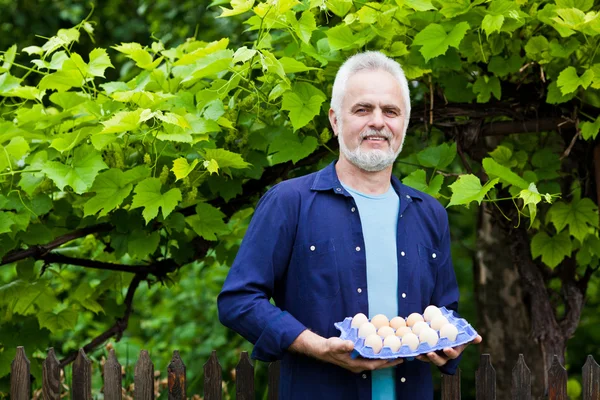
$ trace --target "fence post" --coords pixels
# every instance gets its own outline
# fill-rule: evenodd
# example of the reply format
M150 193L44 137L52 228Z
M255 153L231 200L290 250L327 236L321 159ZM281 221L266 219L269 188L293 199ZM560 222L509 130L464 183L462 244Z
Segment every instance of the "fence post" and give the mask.
M531 400L531 374L529 369L524 360L523 354L519 354L518 360L515 366L512 371L512 400Z
M219 363L215 350L213 350L209 359L204 365L204 400L222 400L222 369Z
M567 384L567 373L566 369L562 366L556 353L553 357L553 359L551 367L548 371L548 396L549 400L567 400L567 394L566 390Z
M53 348L50 348L47 354L47 356L43 363L42 391L44 400L60 400L61 387L60 376L60 363L56 356Z
M280 371L280 361L276 361L269 364L268 373L268 400L278 400L279 387Z
M134 396L135 400L154 400L154 366L149 356L148 351L142 350L135 367L134 378Z
M249 360L248 353L245 351L241 353L240 360L236 367L236 400L254 400L254 368Z
M441 385L441 400L461 400L461 371L459 367L454 375L450 375L442 374Z
M15 357L11 364L11 398L15 400L29 400L31 396L30 393L31 389L30 372L30 363L27 357L23 346L18 346Z
M496 373L491 363L490 354L482 354L480 357L480 362L476 374L476 396L477 400L496 400Z
M587 360L583 368L583 377L582 381L583 391L583 400L595 400L600 398L600 366L595 362L594 358L590 355L588 355Z
M110 349L109 355L104 367L104 400L122 400L122 368L116 357L114 349Z
M175 350L171 362L168 366L168 383L169 391L168 400L186 400L186 368L181 358L178 350Z
M83 349L80 349L78 355L73 364L72 379L72 398L79 400L92 400L92 390L91 386L92 374L92 367L91 362L87 357Z

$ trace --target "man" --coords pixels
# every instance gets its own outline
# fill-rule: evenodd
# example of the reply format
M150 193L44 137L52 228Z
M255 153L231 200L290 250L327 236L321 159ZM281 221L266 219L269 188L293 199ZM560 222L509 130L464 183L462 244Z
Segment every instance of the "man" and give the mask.
M220 321L255 344L253 358L265 361L281 360L280 395L281 400L310 399L428 399L433 397L430 367L426 361L436 364L445 373L453 374L464 346L446 349L441 353L433 352L414 361L352 359L353 342L340 340L333 323L361 312L371 317L382 312L390 318L423 311L430 303L456 310L459 295L450 255L450 241L447 216L444 208L433 198L402 184L391 174L393 163L402 148L410 113L409 90L402 69L396 62L377 52L366 52L350 57L339 70L334 83L329 118L340 145L340 159L319 172L280 183L267 192L260 201L218 300Z

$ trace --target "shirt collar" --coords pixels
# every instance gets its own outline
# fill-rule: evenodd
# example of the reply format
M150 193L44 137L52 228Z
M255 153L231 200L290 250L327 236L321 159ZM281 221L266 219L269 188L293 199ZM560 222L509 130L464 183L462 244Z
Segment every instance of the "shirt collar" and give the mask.
M311 187L311 190L318 191L324 191L333 190L337 193L348 195L347 191L343 188L338 178L335 168L336 161L334 161L323 169L317 172L315 179ZM414 199L422 200L423 198L422 193L401 183L399 179L396 176L392 175L391 182L394 189L401 199L411 201Z

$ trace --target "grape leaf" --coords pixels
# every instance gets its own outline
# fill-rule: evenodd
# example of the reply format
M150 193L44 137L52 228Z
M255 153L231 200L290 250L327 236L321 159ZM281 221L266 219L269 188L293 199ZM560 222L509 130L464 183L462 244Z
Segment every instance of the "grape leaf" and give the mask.
M356 46L356 39L352 31L349 27L344 24L336 26L327 30L326 33L329 43L331 50L339 50L344 49L351 48Z
M205 160L213 160L218 163L218 167L222 169L227 168L242 169L246 168L251 165L245 161L240 154L231 152L227 150L223 149L206 149L204 152Z
M147 178L137 184L131 207L132 209L144 207L142 214L147 224L158 215L159 209L161 207L163 217L166 218L175 208L182 199L181 191L177 188L173 188L163 194L161 191L161 181L157 178Z
M590 69L586 70L586 72L580 77L578 76L575 68L571 66L572 67L568 67L561 72L557 80L557 84L560 89L562 94L565 95L576 91L579 86L582 86L585 90L592 83L594 76L594 72Z
M140 108L133 111L122 111L115 114L107 121L101 122L104 127L101 133L103 134L112 133L120 133L134 130L143 122L148 120L154 116L154 113L149 109L144 109Z
M100 48L96 48L90 52L88 68L88 71L90 75L98 77L104 77L104 73L107 68L114 68L107 53L105 49Z
M564 258L570 256L572 251L572 244L568 233L564 231L552 237L548 236L545 232L541 231L534 236L531 242L531 248L532 256L534 259L541 256L542 261L552 269L556 267Z
M186 158L181 157L174 160L172 169L171 169L176 177L176 181L177 181L186 177L190 174L199 163L198 159L194 159L191 165L188 162Z
M146 166L139 166L131 170L124 172L119 169L111 169L98 175L90 191L97 194L87 202L84 207L84 216L93 215L101 211L99 215L101 217L106 215L111 211L120 206L131 192L134 183L149 176L150 172Z
M464 205L468 207L472 201L476 201L480 204L485 196L499 180L498 178L488 181L483 187L480 181L475 175L469 174L460 176L452 185L449 185L453 193L448 207L454 205Z
M589 138L595 139L600 129L600 117L599 117L593 122L586 121L581 123L580 127L583 139L587 140L591 139Z
M482 162L485 171L489 177L498 177L502 181L508 183L517 187L521 189L528 189L530 184L518 175L508 168L499 164L492 158L485 158Z
M457 152L455 142L450 145L446 143L442 143L441 145L434 147L428 147L417 154L417 158L420 164L425 167L433 167L437 169L442 169L450 165L456 156Z
M579 200L575 200L569 204L561 201L554 204L548 212L547 219L553 223L556 228L557 232L561 232L568 224L569 228L569 233L582 242L584 238L588 235L589 227L598 227L598 215L596 205L588 198L583 198Z
M478 77L473 87L473 92L477 94L477 103L484 103L489 102L492 93L496 99L500 100L501 96L501 86L498 77L494 76L488 77L487 75L483 75Z
M471 26L466 22L460 22L447 34L442 26L438 24L430 24L416 35L413 41L413 45L423 46L419 50L427 62L428 61L433 58L446 53L449 46L457 48Z
M274 164L290 161L290 160L295 163L309 155L318 148L318 141L315 137L307 136L302 139L296 134L293 133L288 130L283 130L271 143L268 149L268 153L271 154L271 162Z
M88 190L92 185L99 171L109 168L104 162L101 155L89 145L76 148L69 165L56 161L47 161L41 169L56 185L62 191L67 186L71 187L75 193L82 194Z
M534 221L537 213L537 204L541 201L541 197L535 183L531 182L528 189L523 189L519 194L519 198L523 199L524 203L523 207L528 207L530 215L530 228Z
M46 328L53 333L66 330L70 330L74 328L77 322L78 316L78 311L73 309L66 309L58 313L50 312L46 312L38 313L37 316L40 328Z
M156 250L160 242L160 233L156 231L149 233L142 230L136 230L128 235L127 246L127 252L133 257L141 260L145 259L148 255L152 255Z
M207 240L212 241L217 240L217 236L228 232L228 228L223 219L226 216L220 210L207 203L199 203L196 207L196 215L193 215L187 218L187 222L197 234Z
M417 11L421 11L436 10L436 8L432 3L430 0L407 0L403 1L404 4L405 5ZM397 3L399 3L398 0Z
M281 109L289 111L289 115L294 131L298 130L309 123L315 116L319 114L322 103L326 100L326 96L318 89L312 85L307 83L301 82L296 85L293 91L284 94Z
M425 170L416 170L410 174L405 177L402 181L405 185L409 186L435 197L438 195L444 180L444 177L441 175L437 175L432 178L429 184L427 184L426 179L426 174Z
M547 97L546 98L546 102L550 104L558 104L566 102L572 99L576 95L576 91L565 95L564 96L558 86L556 81L552 81L548 87Z
M224 7L220 7L223 11L219 17L219 18L224 17L228 17L241 14L248 11L252 9L255 1L253 0L230 0L230 4L232 8L230 9Z
M304 43L309 44L312 34L317 28L316 22L314 14L311 11L307 10L302 13L302 15L296 24L294 28L295 31L298 36Z
M482 22L482 28L486 33L487 37L494 32L500 32L501 29L504 22L505 17L502 15L495 15L487 14L484 18Z
M209 159L211 160L204 161L203 165L206 169L206 170L210 172L211 176L213 173L217 173L218 175L219 166L217 161L213 159Z

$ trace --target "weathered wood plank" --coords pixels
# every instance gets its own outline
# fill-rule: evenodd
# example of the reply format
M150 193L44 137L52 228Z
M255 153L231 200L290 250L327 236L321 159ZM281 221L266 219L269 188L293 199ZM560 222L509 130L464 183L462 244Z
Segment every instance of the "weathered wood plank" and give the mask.
M78 355L73 364L72 381L72 398L79 400L92 400L92 390L91 386L92 376L92 365L91 360L88 359L83 349L80 349Z
M47 356L43 363L42 389L43 399L46 400L60 400L61 387L60 376L61 370L59 361L57 358L53 348L50 348L47 354Z
M280 361L278 361L269 363L268 374L268 400L278 400L280 372Z
M531 400L531 372L526 364L524 359L523 354L519 354L518 360L515 366L512 371L512 400Z
M213 350L209 359L204 365L204 400L222 400L222 368L219 363L215 350Z
M104 366L104 400L122 400L122 368L116 357L114 349L110 349L109 356Z
M461 400L461 372L460 368L458 368L455 375L450 375L442 374L441 385L441 400Z
M594 358L590 355L588 355L587 360L583 368L583 376L582 383L583 389L582 393L583 397L583 400L595 400L600 399L600 366L595 362Z
M171 361L168 367L168 383L169 391L168 400L186 400L186 368L181 358L178 350L175 350Z
M476 374L476 396L477 400L496 400L496 373L491 363L491 359L489 354L482 354L480 357L480 362Z
M567 373L566 369L562 366L557 355L554 355L552 364L548 372L548 396L549 400L567 400Z
M154 400L154 365L150 359L148 351L142 350L135 367L134 376L134 396L135 400Z
M236 400L254 400L254 368L249 359L248 353L244 351L241 353L240 360L236 367Z
M11 364L11 399L16 400L29 400L31 397L30 364L25 352L24 347L20 346L17 349L15 357Z

